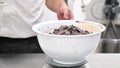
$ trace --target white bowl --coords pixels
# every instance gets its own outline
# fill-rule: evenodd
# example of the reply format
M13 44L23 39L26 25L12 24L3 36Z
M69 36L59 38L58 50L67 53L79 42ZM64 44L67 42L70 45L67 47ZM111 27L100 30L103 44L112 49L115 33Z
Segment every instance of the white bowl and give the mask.
M35 31L37 33L37 37L40 45L42 49L45 53L48 56L54 60L55 62L63 64L74 64L79 63L87 56L91 53L94 52L97 46L100 39L101 33L105 30L105 26L99 23L88 21L80 21L85 23L77 23L73 20L59 20L57 21L52 21L44 22L37 24L32 27L33 31ZM74 25L78 27L81 27L81 29L86 30L93 31L93 33L85 35L56 35L48 34L56 28L58 28L62 25Z

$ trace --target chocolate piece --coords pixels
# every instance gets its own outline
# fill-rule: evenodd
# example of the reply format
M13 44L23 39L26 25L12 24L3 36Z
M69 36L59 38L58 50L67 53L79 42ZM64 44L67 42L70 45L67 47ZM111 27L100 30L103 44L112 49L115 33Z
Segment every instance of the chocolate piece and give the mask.
M56 29L54 29L53 33L49 33L51 34L60 35L81 35L90 34L90 32L86 30L84 31L78 27L71 25L67 26L61 26L60 28Z

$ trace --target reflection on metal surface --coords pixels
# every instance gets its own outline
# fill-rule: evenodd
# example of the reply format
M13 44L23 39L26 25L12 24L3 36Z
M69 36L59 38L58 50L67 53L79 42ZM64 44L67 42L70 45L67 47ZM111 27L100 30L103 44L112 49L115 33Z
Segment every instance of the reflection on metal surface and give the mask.
M47 57L46 58L42 65L42 68L90 68L90 66L88 64L88 59L86 59L80 63L74 64L62 64L54 62L51 58Z
M56 67L46 64L45 64L41 67L44 68L90 68L88 64L82 65L82 66L70 67Z
M67 67L63 67L51 65L46 62L44 62L42 66L42 68L90 68L89 64L85 62L84 64L76 66Z
M100 52L103 53L120 53L120 39L101 39L100 45L102 46L97 49L100 49Z

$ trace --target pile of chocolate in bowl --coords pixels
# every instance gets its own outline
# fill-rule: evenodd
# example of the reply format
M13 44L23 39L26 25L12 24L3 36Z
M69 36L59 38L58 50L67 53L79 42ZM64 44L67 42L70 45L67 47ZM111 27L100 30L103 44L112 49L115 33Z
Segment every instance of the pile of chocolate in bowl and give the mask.
M88 32L90 31L80 29L80 28L73 25L67 25L69 26L65 25L61 25L58 29L53 29L55 30L51 33L49 34L62 35L84 35L92 33L93 32Z

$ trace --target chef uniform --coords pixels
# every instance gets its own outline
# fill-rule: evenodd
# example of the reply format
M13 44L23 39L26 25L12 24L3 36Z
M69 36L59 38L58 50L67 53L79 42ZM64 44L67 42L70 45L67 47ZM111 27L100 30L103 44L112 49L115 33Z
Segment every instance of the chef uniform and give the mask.
M0 53L34 53L32 52L42 53L42 50L41 50L36 37L36 33L32 31L32 26L35 24L39 23L45 19L44 16L44 10L43 12L45 5L45 0L0 0Z

